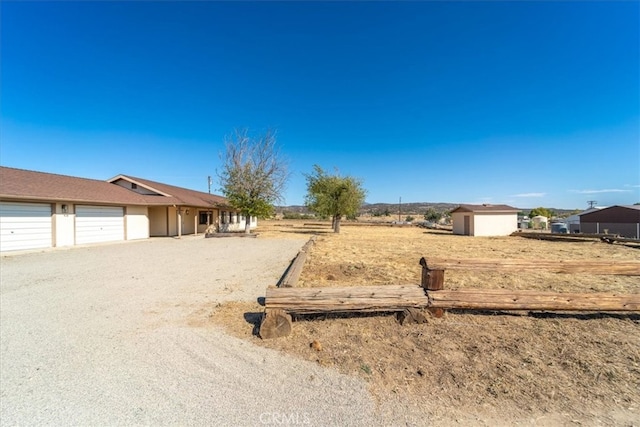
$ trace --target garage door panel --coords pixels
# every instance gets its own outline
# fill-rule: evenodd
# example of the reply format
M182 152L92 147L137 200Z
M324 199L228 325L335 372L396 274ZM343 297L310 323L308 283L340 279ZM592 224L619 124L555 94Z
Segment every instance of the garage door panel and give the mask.
M124 240L124 211L122 207L82 206L76 206L76 244L94 243Z
M13 203L9 202L2 202L0 205L0 251L23 250L29 249L46 248L52 246L52 225L51 206L47 204Z

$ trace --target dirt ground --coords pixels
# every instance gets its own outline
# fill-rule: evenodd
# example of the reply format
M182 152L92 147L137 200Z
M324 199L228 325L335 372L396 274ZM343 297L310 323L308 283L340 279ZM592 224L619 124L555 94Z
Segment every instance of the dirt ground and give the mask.
M482 425L526 423L533 425L640 425L640 313L554 313L449 311L441 319L429 318L426 324L400 326L393 315L331 316L309 316L296 320L291 336L273 340L262 340L254 334L263 308L256 303L227 303L212 312L212 322L223 325L229 332L252 342L365 379L379 402L399 399L421 409L431 421L465 422ZM299 286L353 286L420 283L419 257L556 259L561 260L640 260L640 249L618 244L611 245L599 242L552 242L510 237L489 238L457 236L444 232L413 227L369 226L343 226L340 234L331 233L329 226L305 226L303 221L262 222L258 231L261 237L273 238L296 235L318 236L301 276ZM640 277L535 272L517 273L446 271L446 288L493 288L549 290L561 292L640 292ZM322 345L320 352L309 346L314 339Z

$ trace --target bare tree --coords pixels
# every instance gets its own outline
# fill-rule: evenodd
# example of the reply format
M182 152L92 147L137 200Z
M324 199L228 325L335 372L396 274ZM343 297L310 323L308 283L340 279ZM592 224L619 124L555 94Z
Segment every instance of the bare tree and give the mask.
M223 162L222 171L218 173L224 195L228 200L231 206L241 212L246 218L245 233L250 234L250 218L254 216L260 218L266 218L274 213L274 204L283 200L282 195L289 175L287 162L281 155L277 147L275 130L267 130L264 135L254 138L250 137L247 129L236 130L232 136L225 138L225 154L221 157Z

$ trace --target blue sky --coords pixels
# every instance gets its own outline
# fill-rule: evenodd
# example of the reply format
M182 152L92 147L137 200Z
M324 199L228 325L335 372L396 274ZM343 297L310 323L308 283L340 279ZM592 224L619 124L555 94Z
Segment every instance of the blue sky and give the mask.
M360 178L368 193L367 202L409 202L506 203L518 207L587 208L587 200L596 200L600 206L640 202L640 2L198 2L1 2L1 68L0 165L106 180L122 173L207 192L207 175L214 176L214 192L221 186L216 177L224 139L236 128L247 128L256 135L276 128L282 153L288 158L291 175L285 194L285 204L302 204L306 190L305 175L317 164L327 170Z

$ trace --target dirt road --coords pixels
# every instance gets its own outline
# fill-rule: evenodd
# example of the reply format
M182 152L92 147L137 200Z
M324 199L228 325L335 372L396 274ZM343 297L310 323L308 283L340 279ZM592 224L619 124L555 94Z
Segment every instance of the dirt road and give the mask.
M189 237L181 239L160 239L5 256L1 258L0 314L1 370L0 387L2 425L375 425L374 405L363 382L234 338L216 329L200 327L217 303L228 301L253 301L264 294L266 286L275 284L305 239L209 239Z

